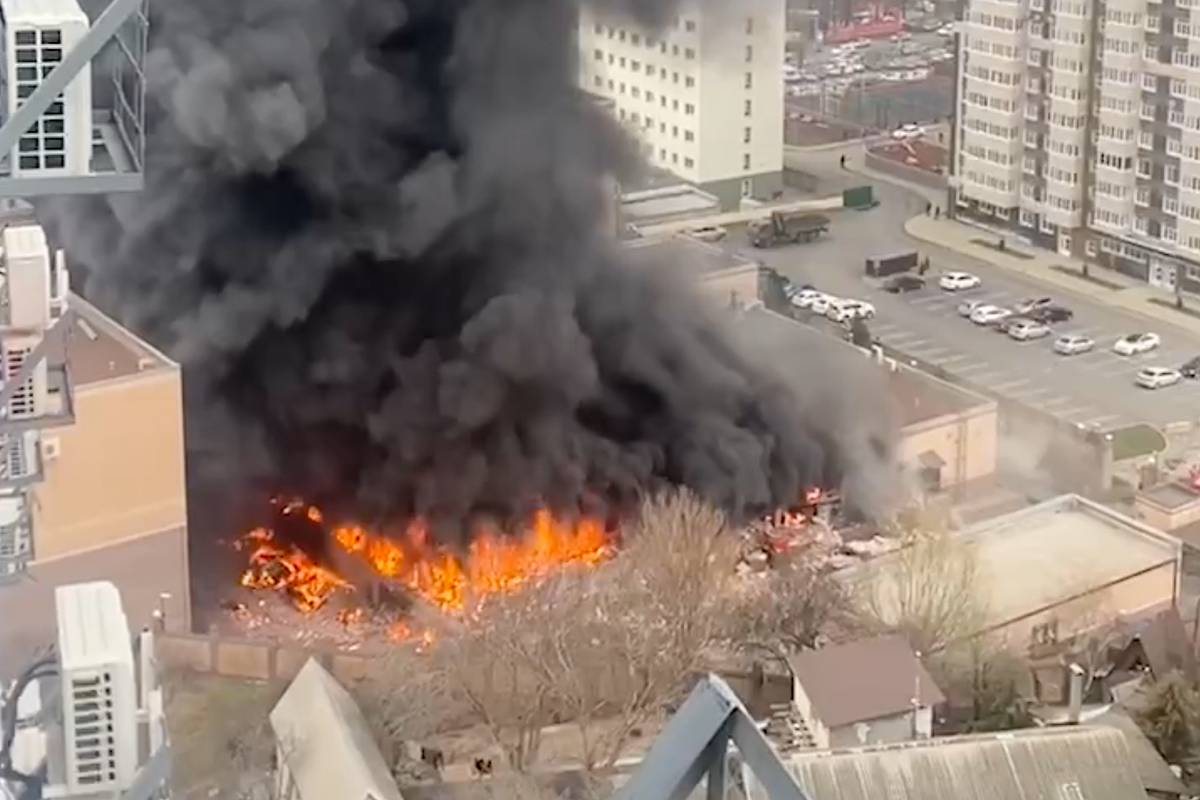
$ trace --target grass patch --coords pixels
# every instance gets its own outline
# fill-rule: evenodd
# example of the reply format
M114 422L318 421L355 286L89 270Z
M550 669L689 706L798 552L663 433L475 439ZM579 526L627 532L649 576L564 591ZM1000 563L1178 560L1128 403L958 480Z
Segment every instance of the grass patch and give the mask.
M1035 256L1019 251L1015 250L1010 246L1000 247L996 241L979 238L974 238L969 241L973 244L991 249L991 250L1023 260L1032 260Z
M1175 302L1166 300L1159 298L1150 298L1148 302L1194 318L1200 319L1200 309L1193 308L1186 305L1182 307L1176 306Z
M1115 291L1124 289L1124 285L1089 274L1085 275L1079 270L1061 265L1052 265L1050 269L1057 272Z
M1165 438L1159 430L1152 426L1144 424L1138 424L1119 429L1113 432L1113 459L1117 461L1154 454L1160 452L1166 448L1167 443Z

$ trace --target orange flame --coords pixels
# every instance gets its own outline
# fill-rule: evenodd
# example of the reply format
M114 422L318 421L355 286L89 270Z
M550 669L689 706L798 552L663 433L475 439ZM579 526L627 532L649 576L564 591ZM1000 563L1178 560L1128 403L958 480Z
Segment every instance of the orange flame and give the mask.
M515 590L568 565L595 565L611 556L611 541L601 521L586 517L573 521L558 520L547 510L537 511L526 534L514 538L492 530L480 530L462 557L429 543L428 527L421 520L411 523L402 541L373 534L358 525L339 525L330 531L331 538L344 552L361 557L380 577L394 580L444 611L460 612L470 600ZM254 548L240 583L250 588L284 590L302 612L311 612L321 607L336 590L349 587L348 582L331 570L317 564L296 547L277 542L271 529L259 528L244 535L237 548ZM319 508L293 499L280 507L283 516L303 512L311 522L321 524L325 518ZM411 639L415 634L406 623L398 623L388 632L391 639ZM428 630L420 636L427 647L432 641L432 634ZM346 617L343 622L357 622L360 617Z

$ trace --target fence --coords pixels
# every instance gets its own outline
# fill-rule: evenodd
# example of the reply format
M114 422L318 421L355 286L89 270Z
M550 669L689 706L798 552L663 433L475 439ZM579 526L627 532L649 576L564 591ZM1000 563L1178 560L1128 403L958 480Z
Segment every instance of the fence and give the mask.
M944 190L948 188L947 179L945 175L907 165L875 154L868 150L864 158L864 164L869 168L931 189Z
M318 646L307 646L261 640L210 635L161 632L156 635L156 654L160 665L166 669L259 681L290 681L310 658L315 658L343 683L353 683L363 678L375 654L346 652Z

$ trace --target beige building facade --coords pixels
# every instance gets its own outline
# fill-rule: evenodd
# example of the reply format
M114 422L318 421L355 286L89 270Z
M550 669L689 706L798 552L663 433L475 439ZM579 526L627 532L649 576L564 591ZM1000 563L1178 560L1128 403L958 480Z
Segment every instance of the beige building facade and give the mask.
M74 422L43 432L40 445L42 479L28 490L31 496L32 554L25 571L0 584L0 615L7 622L0 632L0 650L20 656L53 637L54 590L57 585L96 580L111 580L121 592L131 627L148 626L156 610L165 612L167 629L186 629L190 624L186 502L181 372L179 366L75 295L68 301L73 313L61 353L50 357L63 360L71 378ZM13 661L0 658L0 670L11 670Z

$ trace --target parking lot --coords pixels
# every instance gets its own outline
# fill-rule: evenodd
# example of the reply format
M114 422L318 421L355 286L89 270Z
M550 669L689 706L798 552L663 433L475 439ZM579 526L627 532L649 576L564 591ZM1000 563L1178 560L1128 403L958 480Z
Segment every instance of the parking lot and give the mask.
M1138 387L1133 381L1138 370L1146 366L1178 367L1200 352L1197 346L1162 330L1163 345L1149 353L1128 357L1113 353L1111 347L1120 336L1153 328L1144 322L1136 323L1070 302L1070 298L1057 298L1076 312L1072 321L1054 324L1052 335L1022 343L987 327L976 325L958 314L957 305L968 298L1008 308L1034 294L1026 287L991 280L979 288L954 293L944 292L936 287L936 274L931 273L927 288L895 296L864 280L858 295L876 305L879 314L868 324L872 334L882 343L919 361L937 366L958 379L1030 405L1073 424L1107 430L1144 420L1158 424L1194 419L1200 409L1200 381L1188 381L1152 391ZM1080 334L1096 340L1095 350L1068 357L1053 352L1053 339L1062 334Z

